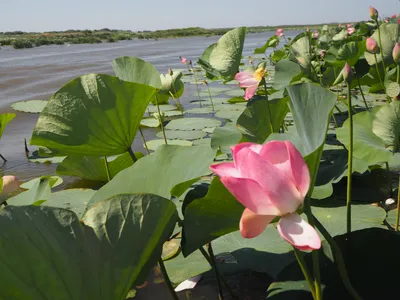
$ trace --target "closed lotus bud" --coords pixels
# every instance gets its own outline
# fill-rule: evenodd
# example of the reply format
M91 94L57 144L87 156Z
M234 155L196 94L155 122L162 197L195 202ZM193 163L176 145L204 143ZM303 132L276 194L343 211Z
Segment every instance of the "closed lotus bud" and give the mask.
M394 14L390 17L393 19L397 18L396 14Z
M343 73L343 77L345 81L349 84L351 83L353 75L353 74L352 70L350 66L346 61L346 65L344 66Z
M10 176L3 176L2 178L3 182L2 186L2 190L1 194L6 194L11 193L15 191L19 188L20 183L17 177L8 175Z
M173 74L172 68L171 70L170 67L168 70L168 74L172 76Z
M377 8L376 10L374 7L370 6L369 9L369 14L371 19L376 20L377 20L379 15L378 14Z
M393 58L396 64L400 65L400 43L398 42L397 42L393 50Z
M366 48L368 52L374 54L378 52L378 47L377 42L373 39L369 37L366 40Z

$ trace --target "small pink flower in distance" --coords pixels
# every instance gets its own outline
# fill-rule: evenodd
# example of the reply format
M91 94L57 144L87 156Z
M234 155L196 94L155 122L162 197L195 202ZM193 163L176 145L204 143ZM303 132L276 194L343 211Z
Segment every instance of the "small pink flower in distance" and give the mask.
M339 24L338 27L341 28L344 26L341 24Z
M282 37L284 34L284 32L282 28L281 28L277 29L277 30L275 35L279 37Z
M179 56L181 57L179 57L182 64L187 64L188 62L187 58L183 57Z
M385 18L384 22L385 20L385 23L388 23L389 22L389 18Z
M346 24L346 27L349 28L353 26L353 24Z
M319 33L317 29L313 34L313 38L316 39L318 39L319 35Z
M20 183L17 177L15 176L7 175L9 176L3 176L2 179L3 183L2 184L2 189L1 194L8 194L18 190Z
M322 59L326 54L328 52L325 50L321 50L319 53Z
M398 24L400 24L400 18L398 21Z
M351 27L347 28L347 31L349 35L351 35L356 31L355 28Z
M297 214L297 209L302 205L310 186L310 176L308 168L301 154L290 141L271 141L263 145L252 143L241 143L231 148L233 155L234 162L227 162L210 166L211 170L220 177L222 183L239 202L245 206L239 225L241 234L245 238L253 238L261 234L275 217L280 217L277 227L280 236L299 250L313 250L321 248L321 241L317 231Z
M374 54L378 52L378 46L377 42L373 39L369 37L366 40L366 48L368 52Z
M252 72L245 71L237 73L234 78L236 80L239 82L239 87L243 88L247 88L246 89L244 97L245 100L250 100L255 94L258 88L259 83L260 83L264 76L265 72L265 68L263 67L259 67L254 73Z
M397 18L397 16L398 15L394 14L390 17L393 19Z

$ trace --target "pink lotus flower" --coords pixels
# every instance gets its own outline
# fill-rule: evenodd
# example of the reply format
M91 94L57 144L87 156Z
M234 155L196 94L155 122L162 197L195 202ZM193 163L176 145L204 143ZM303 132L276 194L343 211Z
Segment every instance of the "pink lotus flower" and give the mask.
M390 17L393 19L397 18L396 14L394 14Z
M187 58L183 57L179 57L182 64L187 64L188 62Z
M368 52L374 54L378 52L378 47L377 42L373 39L369 37L366 40L366 48Z
M346 29L348 30L347 31L349 35L351 35L356 31L355 28L350 27Z
M395 45L395 46L393 50L393 58L396 64L400 65L400 44L398 41Z
M369 14L371 19L376 20L377 20L379 15L378 16L378 12L377 9L373 8L375 7L369 6Z
M319 35L319 33L317 29L313 34L313 38L316 39L318 39Z
M235 75L234 79L238 81L239 83L239 87L243 88L247 88L246 89L244 97L245 100L250 100L255 94L257 90L259 84L262 80L264 76L265 72L265 68L263 67L259 67L254 73L246 71L240 72Z
M353 26L352 24L346 24L346 27L349 28Z
M1 194L6 194L11 193L15 191L19 188L20 183L17 177L15 176L7 175L9 176L3 176L2 179L3 183L2 184L2 189Z
M281 37L284 35L284 32L282 28L278 28L280 29L277 29L276 34L276 36Z
M309 250L320 249L321 241L315 229L299 216L295 211L302 205L310 185L310 177L308 168L300 152L294 147L290 141L272 141L262 145L251 143L242 143L232 147L234 161L211 165L211 170L218 175L226 188L234 195L236 199L246 207L240 221L240 232L244 238L253 238L261 234L272 220L277 216L281 217L277 226L279 234L288 242L300 250Z

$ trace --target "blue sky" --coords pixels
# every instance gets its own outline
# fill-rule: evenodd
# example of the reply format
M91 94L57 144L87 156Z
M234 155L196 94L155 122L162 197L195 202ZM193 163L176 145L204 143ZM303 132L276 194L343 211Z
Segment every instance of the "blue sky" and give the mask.
M2 15L0 19L0 31L11 31L15 30L32 31L42 31L74 29L97 29L104 28L138 30L149 30L198 26L207 28L289 24L307 24L339 21L341 22L363 20L368 19L368 6L373 4L379 11L381 16L389 16L395 13L400 13L400 0L394 0L234 0L118 0L114 1L110 0L3 0L1 5Z

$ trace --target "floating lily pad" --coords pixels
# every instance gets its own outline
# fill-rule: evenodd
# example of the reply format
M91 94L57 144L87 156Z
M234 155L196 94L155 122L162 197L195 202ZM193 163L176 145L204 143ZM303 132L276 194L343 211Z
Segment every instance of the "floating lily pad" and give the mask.
M226 110L218 111L215 116L219 118L226 119L231 120L229 121L234 121L238 119L241 115L243 112L243 108L242 108L238 110Z
M145 118L147 119L142 119L140 123L140 125L146 127L150 127L155 128L160 126L160 121L158 119L154 118Z
M217 127L221 125L222 123L221 121L209 118L186 118L182 119L172 120L165 128L169 130L200 130L204 128L211 127Z
M186 140L191 140L200 139L206 136L207 134L206 132L202 131L189 131L171 130L167 130L165 131L167 139L171 139L173 140L177 139ZM156 135L156 136L161 139L163 138L163 133L159 131Z
M165 111L164 113L163 111L164 118L168 118L173 117L183 116L183 113L180 111ZM155 114L157 113L152 113L153 117L154 115Z
M164 105L159 105L160 111L162 112L175 110L178 108L174 105L166 104ZM158 112L157 106L153 105L149 105L148 107L148 111L151 113Z
M210 145L211 139L209 138L205 138L201 139L195 140L193 142L193 146L204 145Z
M146 143L149 150L155 150L160 146L165 144L165 143L164 139L157 139L155 140L147 141ZM174 140L167 140L168 145L191 146L194 144L192 142L185 140L176 139Z
M22 112L31 113L40 113L44 108L47 105L48 101L42 100L27 100L29 101L24 101L13 103L11 106L14 110Z
M211 108L213 107L205 106L207 107L202 107L190 109L185 111L185 114L210 114L214 112L215 111Z
M208 133L213 133L214 131L217 127L211 127L209 128L205 128L201 130L205 132Z

